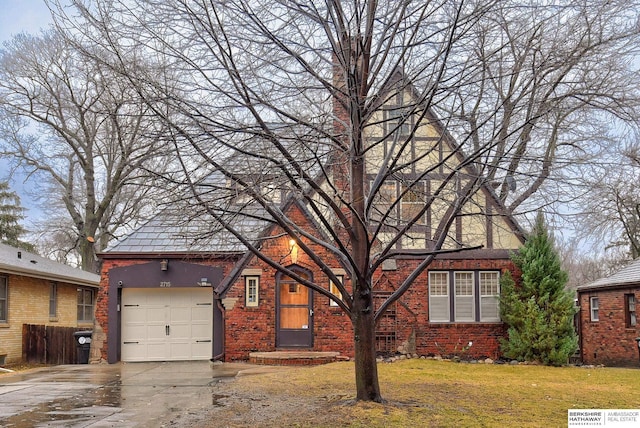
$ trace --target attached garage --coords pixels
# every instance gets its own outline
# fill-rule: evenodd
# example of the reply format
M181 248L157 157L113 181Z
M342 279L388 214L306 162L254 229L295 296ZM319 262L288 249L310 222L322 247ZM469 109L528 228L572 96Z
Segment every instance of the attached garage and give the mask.
M165 258L114 268L109 271L108 316L108 336L107 361L111 363L119 361L129 362L207 360L213 359L222 350L223 324L221 310L214 299L214 288L221 282L223 270L219 267Z
M122 333L121 338L121 360L126 362L192 360L207 360L212 358L213 324L213 296L211 288L184 287L186 288L127 288L122 291L121 316Z

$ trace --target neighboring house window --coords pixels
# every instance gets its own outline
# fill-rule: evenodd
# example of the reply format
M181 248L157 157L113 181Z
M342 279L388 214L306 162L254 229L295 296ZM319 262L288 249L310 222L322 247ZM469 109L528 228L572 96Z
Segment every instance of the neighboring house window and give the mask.
M94 290L89 288L77 288L77 320L79 323L84 322L93 322L94 302Z
M259 304L259 276L246 276L245 279L246 296L246 300L245 305L248 307L257 307Z
M429 319L433 322L446 322L450 321L449 307L449 276L448 272L429 272Z
M4 323L8 322L8 282L7 277L0 277L0 322Z
M499 272L479 272L480 304L480 322L496 322L500 321L499 310L499 296L500 292L499 287Z
M342 300L342 295L341 293L335 284L330 279L330 292L339 299ZM338 307L338 303L331 299L329 299L329 302L330 306ZM343 283L343 275L336 275L337 279L339 280L342 285Z
M599 321L599 301L598 297L591 297L590 300L590 307L591 321Z
M50 285L49 308L49 317L51 318L55 318L57 314L57 283L51 281Z
M636 303L635 294L625 294L625 317L626 327L629 328L635 327L637 323L636 310Z
M429 276L429 322L499 322L499 271L430 271Z

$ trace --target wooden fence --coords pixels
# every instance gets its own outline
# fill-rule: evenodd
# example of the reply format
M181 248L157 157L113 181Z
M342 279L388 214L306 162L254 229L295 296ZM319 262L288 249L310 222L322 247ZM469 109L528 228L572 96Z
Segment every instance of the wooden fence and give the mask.
M74 332L82 330L74 327L65 327L23 324L22 347L23 353L22 357L23 361L29 363L50 364L54 365L65 364L74 364L78 363L77 343L74 337Z

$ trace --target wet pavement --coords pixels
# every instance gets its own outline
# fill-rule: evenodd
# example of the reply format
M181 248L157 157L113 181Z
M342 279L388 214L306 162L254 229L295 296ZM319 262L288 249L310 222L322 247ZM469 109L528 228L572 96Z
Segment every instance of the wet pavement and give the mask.
M66 365L0 375L0 427L24 428L29 427L89 427L93 428L114 427L147 427L180 426L180 420L217 405L217 401L224 396L224 383L232 381L236 376L267 372L277 368L239 363L213 364L207 361L184 362L130 363L78 365Z

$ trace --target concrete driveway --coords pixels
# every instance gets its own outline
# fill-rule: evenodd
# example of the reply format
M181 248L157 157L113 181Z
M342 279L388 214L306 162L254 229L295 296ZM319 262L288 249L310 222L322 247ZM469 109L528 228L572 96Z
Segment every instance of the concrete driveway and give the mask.
M181 426L181 420L186 422L189 416L217 405L217 399L224 396L224 383L232 381L238 374L247 375L280 369L279 368L238 363L213 364L205 362L192 362L126 363L89 365L67 365L0 375L0 427L146 427Z

